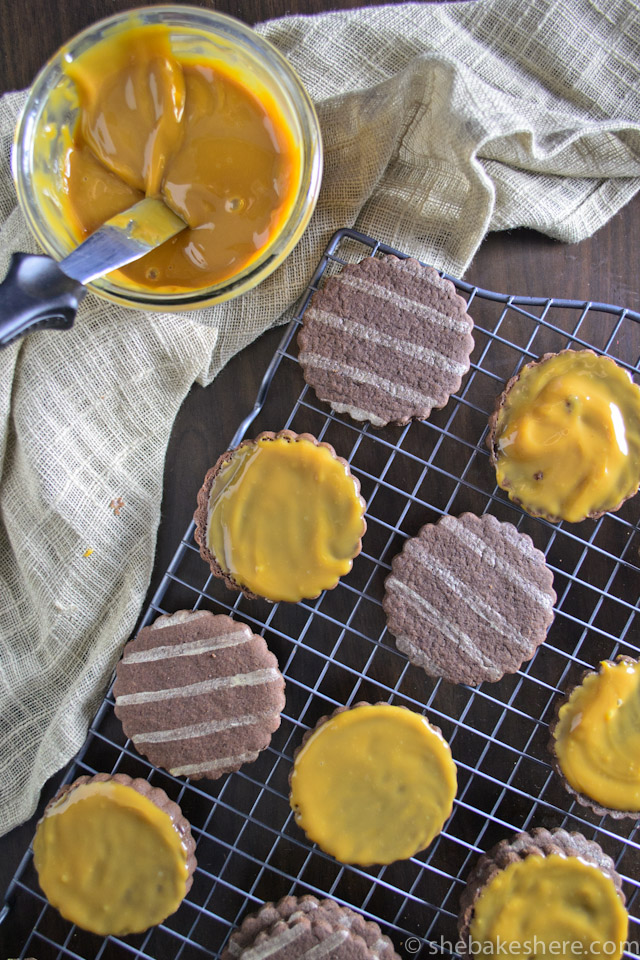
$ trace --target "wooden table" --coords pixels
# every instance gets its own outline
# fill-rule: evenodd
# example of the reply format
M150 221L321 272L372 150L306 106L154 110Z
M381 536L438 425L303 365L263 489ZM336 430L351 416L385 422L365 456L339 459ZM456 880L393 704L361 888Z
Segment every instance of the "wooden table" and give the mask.
M524 229L489 235L478 252L464 279L486 288L533 296L557 296L621 304L640 311L640 285L637 278L640 253L640 200L638 196L591 239L568 247ZM162 515L150 597L154 591L191 517L196 491L206 470L227 446L238 422L251 405L260 379L282 332L274 329L233 359L209 388L193 387L176 420L166 461ZM41 65L65 40L95 20L131 6L128 0L67 0L53 4L50 0L4 0L2 10L0 82L4 91L27 86ZM232 14L251 23L296 12L310 13L359 5L347 0L221 0L202 4ZM57 778L46 786L38 812L32 820L0 839L0 895L4 892L33 834L35 822ZM3 943L4 927L0 927L0 954L15 957L19 944Z

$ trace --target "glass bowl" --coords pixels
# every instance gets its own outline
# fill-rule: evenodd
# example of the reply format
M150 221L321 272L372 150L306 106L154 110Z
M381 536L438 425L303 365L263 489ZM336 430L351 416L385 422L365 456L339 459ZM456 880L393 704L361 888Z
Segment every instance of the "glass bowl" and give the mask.
M300 176L288 216L256 258L236 274L210 286L174 292L161 292L126 283L126 278L101 277L88 286L99 295L128 306L166 311L196 308L236 297L255 287L281 264L300 240L316 205L322 174L322 143L319 125L313 105L295 71L277 49L241 21L211 10L181 5L162 5L133 9L99 21L74 37L50 59L35 79L17 126L13 147L12 166L20 206L41 248L58 261L78 245L61 198L65 157L79 112L76 88L63 68L97 42L131 26L162 25L168 30L173 54L190 58L197 56L210 63L220 62L241 75L243 82L259 100L261 91L274 102L300 151Z

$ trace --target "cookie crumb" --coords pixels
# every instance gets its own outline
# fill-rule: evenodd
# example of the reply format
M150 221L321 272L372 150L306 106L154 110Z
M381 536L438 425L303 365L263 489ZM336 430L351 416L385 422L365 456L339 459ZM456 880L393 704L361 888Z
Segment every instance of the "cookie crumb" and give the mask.
M119 516L121 511L125 504L125 502L122 497L112 498L108 508L112 509L115 516Z

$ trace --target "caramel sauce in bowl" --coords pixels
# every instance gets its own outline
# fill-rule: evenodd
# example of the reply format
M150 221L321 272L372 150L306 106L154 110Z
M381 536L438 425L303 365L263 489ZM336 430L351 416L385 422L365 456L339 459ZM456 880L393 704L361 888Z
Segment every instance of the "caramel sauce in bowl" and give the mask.
M296 73L277 50L242 22L214 11L187 6L165 5L132 10L96 23L69 41L41 70L32 87L15 133L13 169L20 205L39 244L55 259L63 258L103 222L146 196L159 196L187 222L189 228L141 260L92 282L92 291L127 306L166 310L192 309L229 299L252 289L279 266L300 240L315 207L322 175L322 144L316 112Z

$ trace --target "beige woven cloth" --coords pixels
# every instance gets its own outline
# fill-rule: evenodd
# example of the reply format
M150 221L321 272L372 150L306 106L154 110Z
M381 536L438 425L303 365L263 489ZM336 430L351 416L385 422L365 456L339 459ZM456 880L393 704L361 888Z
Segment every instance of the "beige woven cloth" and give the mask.
M0 827L4 832L32 814L44 781L78 751L124 644L136 623L151 575L166 447L175 414L194 380L207 385L231 356L280 319L305 286L323 246L336 228L350 224L460 276L487 231L525 225L570 243L589 236L640 188L640 0L480 0L446 5L409 4L278 20L259 27L295 65L318 107L326 149L324 183L316 213L302 242L285 264L257 290L236 301L188 315L150 315L121 309L88 295L70 333L35 332L0 354ZM11 251L34 249L16 204L9 171L10 139L25 94L16 92L0 101L0 275L4 275ZM120 496L125 504L119 512L109 505Z

